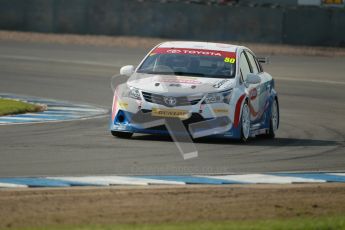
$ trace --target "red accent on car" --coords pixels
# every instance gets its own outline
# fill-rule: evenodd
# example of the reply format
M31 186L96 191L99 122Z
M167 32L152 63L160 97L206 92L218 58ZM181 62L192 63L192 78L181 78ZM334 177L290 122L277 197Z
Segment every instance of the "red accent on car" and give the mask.
M117 110L117 99L118 101L117 97L117 93L115 92L113 100L112 113L112 121L114 121Z
M234 118L234 127L237 128L239 124L240 117L241 107L243 101L245 97L245 94L244 94L242 95L241 95L237 102L236 107Z

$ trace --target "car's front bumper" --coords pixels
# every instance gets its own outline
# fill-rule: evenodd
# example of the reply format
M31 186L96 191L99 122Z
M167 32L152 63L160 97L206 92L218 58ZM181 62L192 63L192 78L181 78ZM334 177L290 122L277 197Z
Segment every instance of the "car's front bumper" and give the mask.
M164 135L171 135L170 132L174 132L174 135L191 135L196 138L207 136L219 136L231 138L240 138L239 130L233 127L232 123L228 116L222 116L211 118L205 118L199 113L192 113L187 119L156 117L152 116L152 120L137 121L135 117L142 117L143 114L148 117L152 114L152 110L142 110L135 113L123 110L118 110L117 113L110 123L110 130L113 131L123 132L140 133ZM180 126L173 122L182 122L184 129L175 128ZM170 124L175 124L177 125L170 125L170 130L167 126L168 123L165 123L164 120L170 120Z

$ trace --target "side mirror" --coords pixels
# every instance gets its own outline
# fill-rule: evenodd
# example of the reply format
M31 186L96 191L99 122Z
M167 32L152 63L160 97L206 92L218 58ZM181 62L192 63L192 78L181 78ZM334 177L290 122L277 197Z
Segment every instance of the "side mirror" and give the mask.
M260 75L259 77L257 74L249 73L247 76L247 78L245 82L247 84L259 84L261 81Z
M120 70L120 74L123 75L130 77L134 72L134 70L135 70L133 65L125 65L127 66L123 66Z

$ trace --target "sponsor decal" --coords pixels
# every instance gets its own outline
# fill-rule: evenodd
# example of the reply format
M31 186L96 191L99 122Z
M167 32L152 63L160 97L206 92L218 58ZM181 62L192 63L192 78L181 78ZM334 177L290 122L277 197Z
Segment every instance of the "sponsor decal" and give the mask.
M256 130L252 133L255 135L267 134L266 133L267 129L259 129L257 130Z
M249 105L248 104L250 111L250 113L252 117L257 117L260 113L260 116L263 114L258 111L255 111L255 110L252 104L250 102Z
M128 103L124 102L120 102L118 103L119 107L126 109L128 108Z
M249 102L249 106L250 112L252 117L258 117L255 119L257 119L261 118L265 111L268 109L269 102L268 100L264 103L266 103L263 110L255 111L255 110L252 104L250 103Z
M152 116L163 117L179 118L181 119L188 118L188 111L184 110L172 110L153 108L152 111Z
M114 125L114 128L117 130L126 130L127 128L127 126L123 124L118 124Z
M236 54L235 52L231 52L214 50L198 49L178 48L155 48L150 55L153 53L154 54L185 54L203 56L208 56L221 57L228 58L227 60L234 59L236 58Z
M257 96L257 89L255 88L253 88L249 93L250 100L255 100Z
M225 114L223 113L228 114L229 112L229 110L227 109L214 109L212 110L216 113L220 113Z
M226 80L222 80L218 82L213 85L214 88L219 88L223 85L229 81L225 79Z
M182 83L187 84L197 85L198 84L202 84L202 82L194 78L188 78L172 77L161 77L159 80L160 82L176 84Z

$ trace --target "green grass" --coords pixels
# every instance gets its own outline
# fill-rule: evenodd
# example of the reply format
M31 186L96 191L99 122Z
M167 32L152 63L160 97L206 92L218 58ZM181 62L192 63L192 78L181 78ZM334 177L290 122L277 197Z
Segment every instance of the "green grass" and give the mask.
M178 224L153 224L121 225L79 226L75 227L69 226L64 226L33 228L23 228L26 230L268 230L332 230L340 230L345 229L345 216L341 217L304 218L280 220L254 221L211 222L182 223Z
M40 106L15 100L5 99L0 98L0 116L18 114L30 112L37 112L42 110L42 108Z

